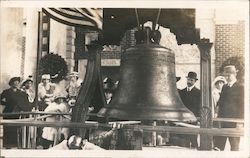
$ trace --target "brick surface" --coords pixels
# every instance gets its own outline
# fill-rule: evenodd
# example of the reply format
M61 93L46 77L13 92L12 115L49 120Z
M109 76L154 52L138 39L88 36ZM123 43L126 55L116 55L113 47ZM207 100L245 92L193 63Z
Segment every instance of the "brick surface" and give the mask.
M240 21L236 24L224 24L216 25L215 30L216 35L215 42L215 48L216 56L215 63L216 73L214 74L218 75L220 74L219 71L220 67L224 61L231 57L236 56L240 56L244 57L244 44L245 46L244 39L244 34L245 36L244 29L245 29L244 22L242 21Z

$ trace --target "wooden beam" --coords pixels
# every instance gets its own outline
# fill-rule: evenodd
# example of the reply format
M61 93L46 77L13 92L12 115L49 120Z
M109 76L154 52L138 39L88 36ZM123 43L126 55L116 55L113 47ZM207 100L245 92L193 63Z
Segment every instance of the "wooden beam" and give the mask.
M102 46L98 44L99 43L93 41L90 45L87 46L89 51L88 61L87 66L86 74L82 85L75 104L72 111L72 117L71 121L74 122L85 122L88 116L87 115L89 110L88 109L91 104L92 106L92 103L95 92L96 85L98 84L99 74L100 69L101 65L101 58L100 53L102 49ZM74 134L78 134L82 137L84 137L86 132L86 129L82 128L83 129L74 129L72 125L72 127L70 130L70 135Z
M213 118L213 122L226 122L239 123L244 123L244 119L230 118Z

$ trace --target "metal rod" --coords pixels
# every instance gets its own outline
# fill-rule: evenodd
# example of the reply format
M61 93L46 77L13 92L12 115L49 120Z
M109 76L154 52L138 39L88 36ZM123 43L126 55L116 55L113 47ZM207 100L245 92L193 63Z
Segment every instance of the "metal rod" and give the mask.
M63 127L80 128L91 127L95 128L102 127L112 128L113 126L108 124L94 123L88 123L70 122L54 122L36 121L31 121L33 122L28 121L18 122L6 120L1 120L0 125L9 126L28 126L45 127Z
M140 23L137 9L136 7L135 9L136 18L137 22L138 30L140 30Z
M242 128L195 128L181 127L163 126L155 126L137 125L124 125L123 128L129 128L133 129L136 128L143 129L143 131L147 131L166 132L170 132L178 134L188 134L192 135L197 134L205 134L223 136L230 136L237 137L244 136L244 129Z
M51 112L37 111L39 112L19 112L5 113L0 113L0 116L5 116L20 115L28 115L32 114L34 115L38 114L51 115L70 115L73 113L65 113ZM91 116L97 116L97 114L95 113L89 113L86 115Z
M237 137L244 136L244 128L195 128L181 127L161 126L156 126L136 125L123 125L123 128L134 129L143 129L143 131L147 131L166 132L170 132L180 134L188 134L192 135L197 134L206 134L224 136L230 136ZM27 122L14 122L1 120L0 125L9 126L28 126L49 127L59 127L80 128L94 128L96 129L102 127L103 127L111 129L114 127L112 125L97 123L88 123L68 122L45 122L41 121Z
M27 144L27 148L31 148L31 140L30 142L31 136L31 128L33 127L28 126L27 129L28 129L28 133ZM29 115L30 119L32 116L33 115Z
M34 134L33 132L34 136L33 134L32 148L34 148L35 150L37 143L37 133L38 129L37 131L37 126L33 126L34 128ZM37 121L37 117L39 116L35 115L34 118L35 116L35 121Z
M152 145L155 146L156 146L156 135L157 135L156 131L153 131L152 134ZM154 128L156 125L157 125L155 120L154 122L153 120L153 124L152 124Z
M35 108L38 109L38 89L39 73L39 65L42 52L42 15L43 17L42 13L43 15L42 11L38 11L38 31L37 46L37 57L36 72L35 87L35 98L34 102L35 104Z
M26 148L26 127L28 126L24 126L22 129L23 133L23 139L22 137L23 143L23 148Z
M153 22L152 30L156 30L156 26L159 20L160 15L161 11L161 8L159 8L155 22ZM159 30L159 25L158 28Z
M161 8L159 8L157 16L155 23L155 25L158 23L161 11Z

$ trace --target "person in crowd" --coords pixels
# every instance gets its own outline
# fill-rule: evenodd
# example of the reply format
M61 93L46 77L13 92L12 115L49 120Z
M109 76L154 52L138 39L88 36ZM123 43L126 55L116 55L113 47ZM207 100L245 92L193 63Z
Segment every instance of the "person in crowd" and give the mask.
M68 93L68 103L72 106L74 106L75 102L81 87L81 83L83 82L79 77L79 76L78 72L72 71L74 72L69 73L68 77L69 83L67 87L66 86L66 90Z
M79 77L79 76L78 72L72 71L74 72L69 73L68 77L69 81L69 83L66 89L68 93L70 99L71 98L76 98L80 90L81 85L82 81Z
M195 87L195 85L198 79L197 78L197 74L194 72L189 72L187 78L187 87L179 91L179 94L184 104L189 110L193 112L196 117L200 117L200 106L201 108L200 101L201 103L200 98L201 94L199 89ZM186 136L187 142L187 147L189 147L190 143L192 148L198 148L197 135L189 135L191 136ZM192 123L195 124L197 124L197 122Z
M217 76L214 80L212 84L213 88L212 93L212 117L215 118L216 118L218 114L218 110L217 103L220 97L221 91L223 86L226 82L225 78L222 76Z
M116 86L113 80L112 79L107 77L108 78L106 78L103 80L104 90L106 101L108 105L110 102L111 102L114 91L114 90L116 87Z
M5 106L4 107L3 113L8 113L26 111L31 111L32 107L33 106L29 103L28 96L26 93L21 91L20 88L20 77L14 77L10 79L9 84L10 88L7 89L2 92L1 97L1 105ZM3 146L7 148L16 147L17 145L17 127L4 126L4 133ZM18 115L6 116L2 117L5 119L18 119L19 117L19 115Z
M176 84L177 84L177 82L182 78L180 77L176 77ZM179 92L180 89L177 88L178 92ZM176 85L176 86L177 86L177 85Z
M224 76L227 82L228 83L223 86L221 93L217 106L219 107L218 117L225 118L238 118L243 119L244 117L244 88L242 84L237 80L237 73L238 71L234 65L229 65L224 67ZM214 147L220 149L220 150L224 150L227 137L229 140L230 145L232 151L238 151L239 149L240 137L233 137L218 136L214 137ZM221 122L221 127L224 128L240 128L241 125L237 124L239 123L226 122Z
M39 106L39 110L42 111L47 107L49 103L53 102L55 93L55 87L56 87L54 83L51 82L51 79L49 74L45 74L43 75L42 75L41 79L41 83L38 84L38 98Z
M72 135L72 136L68 138L70 139L66 139L62 141L62 142L55 146L49 149L52 150L106 150L92 143L88 142L88 140L87 139L83 139L79 136L75 135Z
M33 89L33 80L31 75L29 76L27 77L29 78L24 79L21 84L21 90L27 94L28 96L29 103L31 104L33 108L32 111L34 111L35 110L34 105L35 93ZM25 133L26 133L26 138L25 138L26 140L25 141L27 142L31 140L32 135L31 133L34 132L34 127L32 127L22 126L19 131L20 134L18 135L20 140L21 141L18 141L23 143L24 139L24 138L20 137ZM29 117L28 115L24 116L23 114L21 118L25 118ZM21 145L23 146L21 147L25 148L24 144ZM29 133L31 136L29 137L28 138Z
M58 136L58 134L60 134L61 134L65 137L67 137L68 133L63 133L64 132L62 131L67 132L66 128L61 130L62 133L60 133L58 133L58 129L54 127L44 127L43 129L42 136L43 140L42 141L42 145L44 149L47 149L54 144L54 141L60 141ZM62 94L57 94L55 97L54 102L49 103L49 104L44 111L47 112L53 112L64 113L68 112L68 109L66 103L66 96L65 96ZM46 118L46 122L55 122L64 121L64 119L59 119L62 117L60 116L53 115L51 116ZM61 135L59 135L60 137Z
M28 96L29 102L32 103L34 102L35 97L35 93L33 89L33 81L32 76L29 76L27 79L22 82L21 86L21 90L25 92Z

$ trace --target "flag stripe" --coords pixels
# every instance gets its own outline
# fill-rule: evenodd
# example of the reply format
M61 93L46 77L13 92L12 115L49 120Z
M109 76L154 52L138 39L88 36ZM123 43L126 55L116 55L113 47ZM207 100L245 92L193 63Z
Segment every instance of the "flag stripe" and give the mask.
M64 24L72 26L79 26L87 29L96 30L102 30L102 18L101 11L97 9L93 9L94 14L90 14L89 12L82 8L59 8L43 8L43 12L51 18Z
M62 9L48 8L51 10L57 13L58 14L59 14L68 18L80 20L86 20L88 21L89 19L85 17L77 11L77 12L72 10L72 9L70 10L66 9Z

